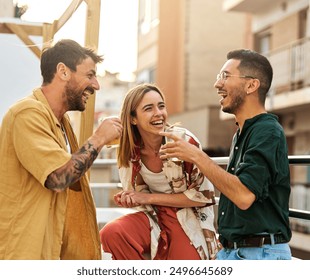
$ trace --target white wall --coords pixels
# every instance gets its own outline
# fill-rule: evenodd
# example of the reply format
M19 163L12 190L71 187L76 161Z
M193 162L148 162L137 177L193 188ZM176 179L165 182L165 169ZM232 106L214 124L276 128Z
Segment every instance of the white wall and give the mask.
M190 111L179 114L169 115L168 120L168 122L172 124L178 122L180 122L182 126L186 128L192 132L200 141L203 148L207 147L208 145L207 132L209 128L208 126L209 124L209 109L207 108L200 108L202 109L197 109L194 111ZM169 112L169 107L168 109L168 114Z
M14 9L13 0L1 0L0 3L0 17L5 17L10 16L10 17L14 16Z
M1 87L0 92L0 118L1 122L5 113L12 104L21 98L30 94L33 88L40 86L42 81L40 71L39 60L16 35L6 34L0 34L0 83Z

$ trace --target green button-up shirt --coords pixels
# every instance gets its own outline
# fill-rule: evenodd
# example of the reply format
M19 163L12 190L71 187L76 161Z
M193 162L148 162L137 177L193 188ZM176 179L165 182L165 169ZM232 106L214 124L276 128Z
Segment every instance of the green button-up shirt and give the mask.
M256 198L255 202L246 210L241 210L230 200L222 194L220 197L218 219L220 241L224 244L224 240L237 241L250 234L267 233L277 233L281 232L288 241L291 239L291 231L289 225L289 206L290 184L290 176L288 156L286 140L284 132L275 115L269 114L260 114L251 119L246 120L242 130L238 129L233 139L232 143L227 171L232 174L236 175L240 180L249 190L255 194Z

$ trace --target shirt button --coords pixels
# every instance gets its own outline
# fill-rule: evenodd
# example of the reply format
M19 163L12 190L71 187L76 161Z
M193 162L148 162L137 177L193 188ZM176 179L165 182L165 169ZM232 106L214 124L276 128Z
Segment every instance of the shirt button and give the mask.
M224 212L222 212L221 215L224 215Z
M233 171L236 169L233 167L230 169Z
M236 146L235 149L238 150L238 146Z

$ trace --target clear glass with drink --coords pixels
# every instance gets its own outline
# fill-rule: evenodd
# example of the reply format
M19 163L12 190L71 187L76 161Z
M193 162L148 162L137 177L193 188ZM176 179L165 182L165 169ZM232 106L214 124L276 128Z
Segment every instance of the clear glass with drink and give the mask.
M172 127L167 127L165 130L165 132L167 132L171 133L176 136L184 140L185 140L186 130L183 128L175 126L170 126ZM181 160L175 157L171 158L168 158L168 160L170 160L174 162L180 162ZM166 143L175 141L167 136L165 137Z
M106 144L107 149L108 148L111 148L118 147L120 143L120 138L117 138L113 140Z
M120 144L120 138L117 138L107 143L106 146L108 148L115 148L119 146ZM103 117L98 120L99 125L103 120L110 118L116 118L114 117L118 118L118 116L109 116L107 117Z

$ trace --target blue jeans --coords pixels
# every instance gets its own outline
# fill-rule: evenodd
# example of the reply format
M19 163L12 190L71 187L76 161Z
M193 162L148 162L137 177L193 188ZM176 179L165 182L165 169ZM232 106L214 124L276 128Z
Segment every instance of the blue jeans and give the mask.
M286 242L281 244L269 245L264 245L261 247L252 247L232 249L223 248L217 253L216 260L291 260L291 251L289 246Z

